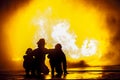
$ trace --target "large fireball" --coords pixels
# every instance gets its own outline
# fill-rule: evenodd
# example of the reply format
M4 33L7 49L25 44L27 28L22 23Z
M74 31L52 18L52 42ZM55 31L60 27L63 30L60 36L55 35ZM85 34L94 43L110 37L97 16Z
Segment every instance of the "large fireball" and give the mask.
M49 48L54 48L54 47L56 43L60 43L62 44L62 48L66 55L68 61L71 62L78 62L83 59L89 63L92 64L93 59L98 58L105 53L109 44L110 43L106 43L106 41L109 37L108 36L108 32L105 28L103 29L101 28L105 26L104 19L104 14L103 14L98 10L94 7L89 5L89 7L81 0L79 4L73 0L70 0L68 3L67 0L33 0L27 5L23 7L22 7L18 10L10 17L9 22L7 22L5 26L9 26L9 30L7 27L5 31L8 37L7 46L9 43L8 52L10 52L11 60L16 61L22 60L22 58L27 48L31 47L31 48L35 49L36 47L36 42L41 38L45 38L46 42L46 47ZM98 63L93 63L96 64L100 64ZM87 57L88 59L85 58Z

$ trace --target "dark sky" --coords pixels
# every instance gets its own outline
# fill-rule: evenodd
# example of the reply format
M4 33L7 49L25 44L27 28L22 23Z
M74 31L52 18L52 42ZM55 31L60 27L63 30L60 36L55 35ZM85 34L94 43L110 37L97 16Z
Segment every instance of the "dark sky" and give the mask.
M100 10L104 12L106 12L107 16L106 14L106 22L107 26L106 26L110 32L112 36L111 36L110 40L111 44L113 50L108 51L108 54L105 54L109 57L107 58L111 58L113 55L117 55L117 57L114 57L117 59L115 60L119 62L117 63L120 63L119 60L116 60L119 59L120 55L119 50L120 52L120 0L82 0L85 1L86 4L94 6ZM0 41L0 68L4 67L3 64L3 63L7 62L8 59L7 58L4 54L7 52L5 52L4 39L5 35L3 31L4 27L3 24L7 21L8 17L12 14L18 9L23 6L27 4L29 4L30 0L0 0L0 38L1 36ZM80 0L76 0L78 3L79 1ZM75 1L75 0L72 0L74 1ZM117 50L117 54L116 53Z

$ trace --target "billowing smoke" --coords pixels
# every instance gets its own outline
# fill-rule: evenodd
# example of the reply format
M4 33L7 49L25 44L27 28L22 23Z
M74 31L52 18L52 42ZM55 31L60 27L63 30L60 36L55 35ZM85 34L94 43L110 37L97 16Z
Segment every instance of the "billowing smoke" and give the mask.
M120 16L118 15L120 12L118 11L113 11L112 13L108 13L107 17L106 18L106 22L108 30L109 28L110 34L110 46L107 54L108 58L108 59L112 58L115 65L116 64L120 64L119 60L118 60L120 56L120 35L119 37L120 33Z
M8 44L7 43L8 39L7 34L3 31L7 28L9 28L9 26L6 27L4 26L8 20L9 18L10 20L11 15L13 15L15 11L16 11L20 8L24 6L30 2L29 0L0 0L0 57L1 55L0 62L0 70L5 69L9 67L11 67L12 68L14 64L9 62L11 59L12 58L8 55L7 48Z
M85 0L85 2L91 4L89 5L95 6L101 11L105 14L106 18L105 16L106 21L105 24L106 22L106 27L109 31L109 38L110 36L109 40L106 40L110 43L110 47L109 45L108 50L105 54L104 52L105 56L104 54L101 59L103 59L103 61L108 61L108 64L111 65L120 64L119 57L120 59L120 14L119 16L120 12L120 0Z

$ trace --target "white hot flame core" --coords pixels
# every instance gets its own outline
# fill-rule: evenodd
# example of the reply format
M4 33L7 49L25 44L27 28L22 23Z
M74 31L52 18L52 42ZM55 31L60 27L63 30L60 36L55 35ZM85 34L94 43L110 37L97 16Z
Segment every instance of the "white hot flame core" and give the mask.
M53 30L51 35L53 39L55 42L56 43L61 43L63 47L63 50L67 51L68 54L66 55L68 55L75 58L75 57L78 58L76 56L80 57L78 56L81 56L77 54L79 53L75 53L78 51L78 48L76 44L75 43L76 39L76 35L75 35L72 33L71 33L68 31L70 26L68 22L64 21L62 22L61 22L57 24L54 26L53 25Z
M97 41L95 40L87 40L89 39L84 40L82 47L83 48L79 48L76 44L75 45L76 39L77 36L72 32L73 33L69 32L70 24L68 21L59 19L55 20L51 21L53 22L48 22L52 20L42 15L38 17L37 17L36 21L33 23L36 24L39 28L39 29L35 36L36 39L34 40L36 40L41 37L46 39L48 40L47 43L49 43L53 45L54 48L55 44L60 43L62 46L63 50L64 50L66 55L74 59L78 59L82 56L91 56L96 53L97 49ZM47 33L47 31L50 31L50 33ZM52 40L52 41L49 40L53 39ZM46 14L46 11L45 12Z
M59 23L53 27L53 30L51 35L55 42L57 42L61 43L66 50L71 50L69 49L74 50L76 51L78 48L75 43L76 39L75 41L76 36L74 34L70 34L68 31L69 27L69 23L65 22L60 22L62 23Z
M83 56L91 56L95 54L97 50L97 41L95 40L87 40L89 39L84 40L82 47L83 48L80 48L75 44L76 40L76 35L72 33L69 32L69 30L70 24L66 21L63 21L59 22L55 25L51 26L51 35L50 33L52 40L53 38L53 43L50 43L54 45L57 43L61 43L61 44L63 48L63 50L67 52L66 55L67 55L72 58L76 59L80 58L81 54ZM41 29L39 33L37 33L41 36L40 37L46 38L44 39L48 38L48 35L46 33L46 28L44 28L43 23L45 23L43 20L42 23L40 19L39 24L39 25Z
M97 41L95 40L85 40L83 45L81 49L81 54L84 56L90 56L96 53L97 49Z

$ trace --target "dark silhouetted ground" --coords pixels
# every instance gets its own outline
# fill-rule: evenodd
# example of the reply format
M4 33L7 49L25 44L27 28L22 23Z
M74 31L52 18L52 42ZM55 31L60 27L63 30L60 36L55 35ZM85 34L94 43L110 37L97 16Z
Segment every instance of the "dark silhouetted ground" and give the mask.
M0 80L24 80L22 79L27 80L41 79L64 79L62 80L69 79L108 79L106 80L110 79L114 80L112 79L120 79L120 66L108 66L100 67L96 66L98 67L87 67L81 68L83 67L79 68L69 68L68 71L69 74L65 75L62 75L61 78L60 77L56 77L56 76L53 78L52 78L50 72L48 75L44 75L32 77L32 76L27 77L25 76L25 72L23 71L0 71Z

